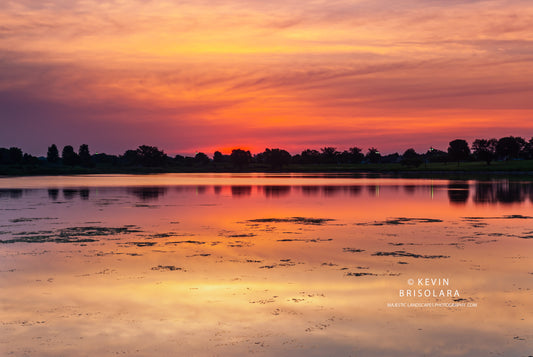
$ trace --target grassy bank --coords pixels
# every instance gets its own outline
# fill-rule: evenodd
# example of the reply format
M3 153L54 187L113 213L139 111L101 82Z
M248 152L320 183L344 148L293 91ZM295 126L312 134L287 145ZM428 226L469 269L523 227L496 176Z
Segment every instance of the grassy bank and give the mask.
M162 173L245 172L369 172L413 175L414 174L486 174L491 175L512 174L533 175L533 160L493 161L489 166L484 162L436 163L429 163L416 167L405 166L397 163L361 164L293 164L285 166L280 169L274 170L269 166L261 164L252 164L245 168L237 169L229 163L217 164L212 163L200 166L176 166L154 167L101 165L94 167L68 166L58 165L6 165L0 166L0 175L9 176L54 175L112 174L139 174Z

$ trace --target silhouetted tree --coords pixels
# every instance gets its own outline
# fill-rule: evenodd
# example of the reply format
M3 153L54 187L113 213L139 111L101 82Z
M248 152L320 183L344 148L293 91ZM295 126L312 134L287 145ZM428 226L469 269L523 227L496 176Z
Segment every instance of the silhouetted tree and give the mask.
M185 161L186 161L184 156L178 154L178 155L175 156L173 160L175 164L182 166L185 165Z
M303 164L319 163L320 161L320 153L316 150L307 149L301 152L301 160Z
M139 156L137 152L137 150L128 150L121 156L120 160L122 164L126 166L132 166L140 164Z
M526 158L531 159L533 159L533 136L528 142L526 145L526 148L525 146L524 151Z
M267 149L263 153L263 160L266 164L270 165L272 169L281 169L285 165L289 164L291 160L291 155L285 150L276 148L276 149Z
M336 163L338 159L339 152L337 151L335 147L325 147L321 149L321 161L324 163Z
M214 155L213 156L213 161L216 163L220 163L224 161L224 157L220 151L215 151Z
M380 153L376 148L372 147L371 149L370 147L365 157L368 162L372 163L376 163L380 162L381 158L381 154Z
M392 153L394 154L389 154L381 157L379 161L381 163L397 163L401 162L401 156L397 153Z
M364 159L364 154L362 153L362 149L361 149L357 147L353 147L348 150L350 154L350 159L352 163L361 163Z
M457 139L452 141L449 143L448 153L451 160L457 161L457 162L459 166L459 162L468 159L468 158L470 154L470 149L467 142L461 139Z
M92 166L92 162L91 157L89 150L89 148L87 144L81 144L78 152L80 164L83 166L88 167Z
M100 153L92 155L92 161L96 164L114 165L118 165L120 161L118 157L115 155L110 155L103 153Z
M525 139L518 137L508 136L510 137L504 137L499 139L496 145L496 154L500 159L508 160L518 158L522 150L526 145Z
M57 146L54 144L52 144L49 148L48 146L47 157L47 161L51 163L55 163L59 161L59 154Z
M241 169L248 166L251 161L251 155L250 151L245 151L241 149L233 149L231 155L230 154L230 159L232 163L236 168Z
M429 162L447 162L449 158L449 156L447 152L440 150L439 150L432 147L426 152L425 156L426 158Z
M164 166L166 164L168 156L163 151L158 149L157 147L153 146L141 145L137 150L137 154L141 165L148 167Z
M402 156L401 164L404 165L418 167L423 163L423 160L421 156L412 148L406 150Z
M62 153L62 161L64 165L68 165L73 166L79 163L79 157L75 152L72 146L68 145L63 148Z
M488 140L484 139L477 139L473 142L472 149L473 153L478 160L485 161L489 166L491 162L495 158L496 150L497 140L493 138Z
M199 152L195 155L195 157L194 159L196 164L201 165L205 165L209 164L210 160L208 156L205 153Z
M0 148L0 164L5 165L6 165L10 163L10 154L8 149L4 148Z
M38 165L40 162L38 158L26 153L23 156L22 160L22 164L27 165Z

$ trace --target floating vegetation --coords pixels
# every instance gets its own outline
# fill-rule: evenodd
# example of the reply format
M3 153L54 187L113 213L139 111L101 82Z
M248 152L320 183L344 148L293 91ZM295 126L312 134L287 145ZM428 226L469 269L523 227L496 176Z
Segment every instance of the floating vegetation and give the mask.
M499 217L475 217L477 216L469 217L463 217L462 216L463 220L474 221L480 220L497 219L533 219L533 216L526 216L518 214L514 214L516 215L506 215Z
M361 226L373 226L394 225L400 225L409 224L411 225L419 223L439 223L444 221L439 219L425 218L413 218L399 217L397 218L390 219L383 221L377 221L360 223L356 223L356 225Z
M177 235L169 231L169 233L158 233L147 236L147 238L151 239L156 238L167 238L172 237Z
M378 274L363 272L349 272L344 275L348 276L352 276L356 277L365 276L375 276Z
M49 230L47 231L36 231L24 232L20 232L12 233L12 235L17 236L21 236L40 235L44 235L53 233L53 231L49 231ZM0 232L0 234L3 234L4 232ZM5 233L9 233L10 232L6 232Z
M36 218L18 218L9 220L9 222L14 223L21 223L37 221L42 220L56 220L59 218L43 217L38 217Z
M221 236L229 238L247 238L256 236L256 234L254 233L237 233L230 231L223 230L217 235L220 236Z
M253 233L248 233L246 234L238 234L226 235L226 237L233 238L240 238L253 237L257 235Z
M297 239L285 238L283 239L279 239L276 241L281 242L286 242L297 241L306 242L310 242L314 243L331 241L333 240L332 238L326 239L319 239L321 238L313 239Z
M364 252L366 250L361 249L351 248L343 248L343 252L347 252L354 253Z
M153 246L158 243L154 242L128 242L128 244L135 245L139 247L142 247Z
M14 239L4 240L0 240L0 244L2 243L6 244L11 243L46 243L50 242L55 243L79 243L96 242L96 239L88 238L64 237L57 237L37 235L38 236L27 236L21 237Z
M249 222L264 223L292 223L310 225L322 225L330 221L334 221L334 219L320 218L295 217L294 217L287 218L267 218L247 220Z
M241 241L236 241L234 242L230 242L226 245L229 247L250 247L255 245L249 242Z
M136 227L131 225L127 225L122 227L99 227L95 226L81 227L75 227L65 228L60 230L60 235L73 236L107 236L111 235L124 234L136 233L143 232Z
M445 258L449 258L449 256L441 255L423 255L401 251L395 251L391 252L377 252L371 255L376 256L383 256L404 257L410 257L415 258L432 259Z
M334 266L338 266L338 264L333 263L329 262L325 262L320 265L324 266L328 266L332 267Z
M175 265L159 265L156 267L152 267L151 270L157 270L162 271L166 270L171 271L185 271L183 268L174 266Z
M0 243L16 243L20 242L31 243L44 243L48 242L61 243L95 242L97 239L82 237L97 237L142 232L133 226L128 225L121 227L99 227L95 226L79 227L72 227L64 228L54 231L22 232L13 234L16 238L5 240L0 240Z
M272 303L276 301L272 298L273 299L263 299L255 301L249 301L249 303L254 304L263 304Z

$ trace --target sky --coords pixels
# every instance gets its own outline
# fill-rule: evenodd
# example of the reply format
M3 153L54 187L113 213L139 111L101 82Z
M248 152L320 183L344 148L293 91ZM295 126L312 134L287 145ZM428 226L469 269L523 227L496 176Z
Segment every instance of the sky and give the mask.
M384 153L402 152L411 147L423 153L432 146L446 151L449 141L460 138L471 142L475 139L520 135L528 140L533 136L533 2L529 0L478 1L474 0L310 0L186 0L180 1L2 0L0 10L0 147L16 146L33 155L44 155L51 143L61 146L88 144L91 151L121 154L142 144L157 146L169 154L213 153L216 149L226 153L239 146L256 153L268 148L283 148L294 154L308 148L319 149L327 145L343 150L356 146L365 150L374 146Z

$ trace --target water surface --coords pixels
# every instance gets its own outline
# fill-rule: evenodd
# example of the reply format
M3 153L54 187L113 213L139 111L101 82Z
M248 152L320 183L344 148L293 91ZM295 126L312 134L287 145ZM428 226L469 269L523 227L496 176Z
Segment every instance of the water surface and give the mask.
M532 295L533 184L525 180L459 181L314 174L280 175L252 174L164 174L5 178L0 179L0 270L2 325L0 352L5 355L28 356L158 355L229 356L253 354L267 356L445 356L530 355L533 350Z

